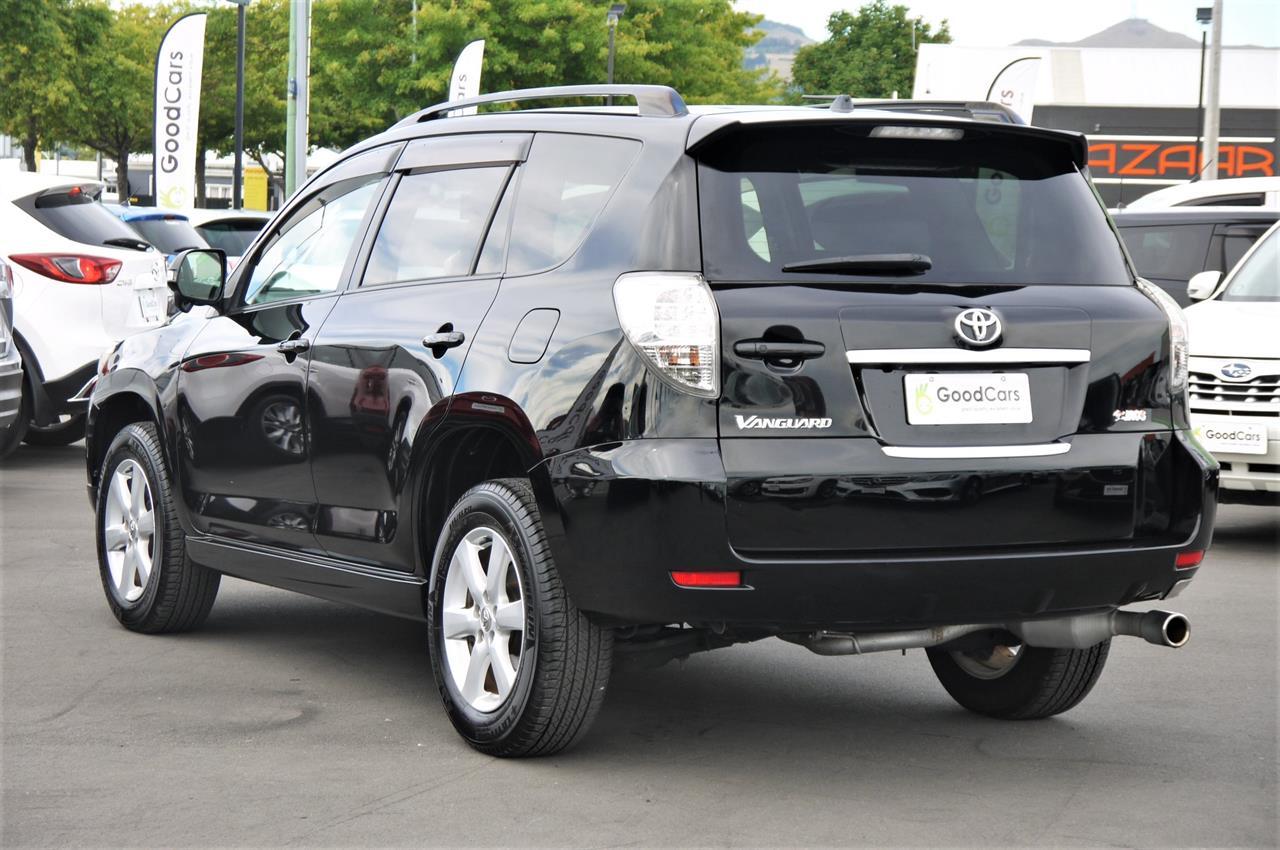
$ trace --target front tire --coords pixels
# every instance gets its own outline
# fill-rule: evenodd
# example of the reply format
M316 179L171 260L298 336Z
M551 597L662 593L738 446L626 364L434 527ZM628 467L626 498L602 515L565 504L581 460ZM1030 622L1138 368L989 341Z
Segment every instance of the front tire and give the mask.
M96 530L100 575L109 606L119 622L130 630L146 633L169 633L194 629L206 619L216 597L221 575L192 562L186 552L185 537L177 518L174 492L156 428L153 423L134 423L119 431L106 453L99 477Z
M478 751L501 757L543 756L564 750L583 737L603 702L612 662L612 632L591 622L568 598L556 571L528 481L507 478L475 486L463 495L447 518L436 552L427 612L433 674L449 718L459 733Z
M999 719L1022 720L1045 718L1071 709L1086 697L1100 676L1109 652L1110 639L1086 649L1059 649L998 645L976 651L952 651L930 648L927 652L932 667L942 685L957 703L970 711Z

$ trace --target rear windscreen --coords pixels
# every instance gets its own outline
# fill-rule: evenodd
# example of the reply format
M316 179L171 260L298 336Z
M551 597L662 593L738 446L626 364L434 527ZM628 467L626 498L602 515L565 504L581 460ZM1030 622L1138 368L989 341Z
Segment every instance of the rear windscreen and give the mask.
M127 223L148 242L166 254L175 254L183 250L209 247L207 243L186 220L175 217L169 218L156 218L134 219Z
M1036 284L1130 284L1132 280L1117 240L1093 191L1062 145L982 128L965 128L960 139L873 138L870 125L808 127L760 128L729 135L699 152L699 187L705 273L713 280L794 282L797 278L833 272L783 272L783 265L883 254L925 255L933 265L927 272L883 280L909 282Z
M243 221L222 221L199 225L196 229L212 247L222 250L229 256L236 257L243 256L252 242L266 222L242 220Z
M138 235L87 192L53 192L19 200L17 204L48 228L67 239L91 245L110 245L120 247L147 248Z

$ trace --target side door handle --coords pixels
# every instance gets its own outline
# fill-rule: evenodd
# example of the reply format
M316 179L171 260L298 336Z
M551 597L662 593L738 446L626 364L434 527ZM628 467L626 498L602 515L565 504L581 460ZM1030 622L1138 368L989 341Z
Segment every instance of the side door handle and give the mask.
M760 339L738 341L734 345L734 353L740 357L750 359L777 360L791 360L800 361L822 356L825 352L825 347L821 342L798 341L769 341Z
M423 346L429 348L442 350L459 346L465 342L465 333L458 331L451 331L447 332L440 332L429 334L423 337L422 342Z
M282 341L277 346L277 351L287 354L297 354L308 351L311 344L309 339L305 338L295 338Z

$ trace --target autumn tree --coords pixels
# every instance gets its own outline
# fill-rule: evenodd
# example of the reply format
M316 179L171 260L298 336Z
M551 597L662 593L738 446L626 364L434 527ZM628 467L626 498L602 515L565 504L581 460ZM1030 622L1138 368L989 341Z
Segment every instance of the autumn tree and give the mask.
M916 59L913 43L950 43L951 37L945 19L936 31L920 17L908 17L908 6L890 5L884 0L874 0L853 13L842 11L833 13L828 20L828 37L825 41L803 47L797 53L792 71L793 84L804 94L834 94L843 93L862 98L889 98L896 92L907 98L912 92Z

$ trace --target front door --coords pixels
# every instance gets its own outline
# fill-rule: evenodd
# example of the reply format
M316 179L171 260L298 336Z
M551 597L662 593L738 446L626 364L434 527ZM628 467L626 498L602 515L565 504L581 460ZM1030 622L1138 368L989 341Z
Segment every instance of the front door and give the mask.
M306 418L309 348L349 275L356 246L384 184L384 174L363 174L320 187L277 222L232 281L233 290L225 314L209 320L188 351L178 375L179 463L183 495L196 530L242 541L303 550L319 550L315 539L316 501L310 466L312 440Z
M322 546L332 556L373 566L412 572L419 561L412 535L413 486L409 465L443 418L467 352L498 289L515 166L528 148L528 135L484 135L459 145L459 139L425 139L409 144L397 165L374 236L364 250L359 285L348 288L324 325L312 349L311 416L314 437L313 468L317 499L316 533Z

